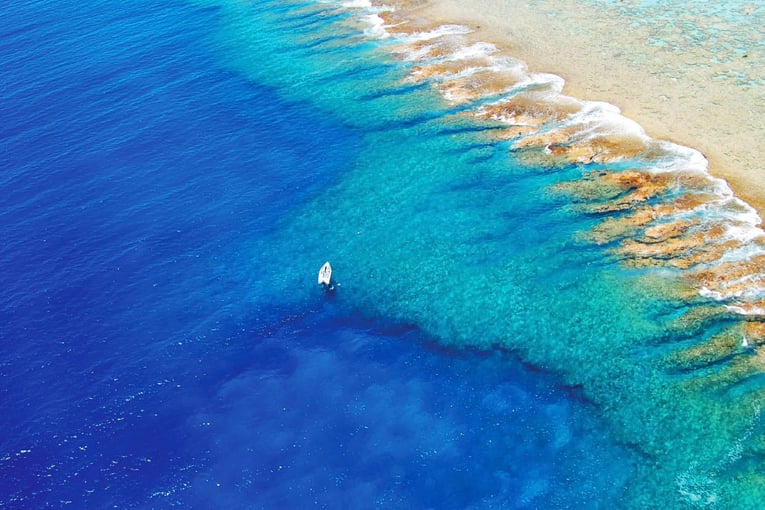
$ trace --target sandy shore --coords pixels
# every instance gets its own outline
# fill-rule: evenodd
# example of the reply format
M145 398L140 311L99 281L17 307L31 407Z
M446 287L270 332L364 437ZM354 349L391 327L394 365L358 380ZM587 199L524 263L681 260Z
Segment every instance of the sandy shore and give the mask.
M689 18L689 23L707 27L709 23L717 23L722 34L715 41L717 45L693 43L683 28L665 20L636 23L623 13L578 0L470 0L420 0L405 3L419 14L435 22L464 24L476 30L472 38L496 44L502 51L527 63L530 70L557 74L566 80L565 93L581 99L609 102L620 107L625 115L641 124L649 135L698 149L708 157L710 173L727 180L737 195L755 207L765 218L765 166L762 162L761 143L765 138L765 74L763 49L756 45L741 47L758 35L741 32L746 28L718 18ZM726 42L726 33L741 36L737 39ZM752 8L751 12L741 12L744 21L757 10ZM694 35L704 41L704 33Z

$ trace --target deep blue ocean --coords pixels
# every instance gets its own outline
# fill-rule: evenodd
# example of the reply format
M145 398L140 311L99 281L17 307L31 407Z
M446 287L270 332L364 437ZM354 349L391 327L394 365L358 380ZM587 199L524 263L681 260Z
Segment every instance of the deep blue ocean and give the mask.
M519 150L495 133L508 125L472 117L428 84L412 80L400 41L370 37L368 16L340 3L291 0L47 1L19 0L0 10L0 407L0 509L87 508L365 509L698 508L757 508L765 491L760 469L765 453L760 409L764 397L759 344L740 346L758 317L741 317L677 284L672 270L629 267L618 257L617 242L584 242L585 234L618 232L619 211L601 205L630 195L594 179L651 164L638 157L615 164L545 164L546 148ZM327 259L335 269L334 292L317 287L316 272ZM675 185L668 200L683 197Z
M294 210L348 172L362 133L309 103L286 101L271 87L248 78L227 66L212 33L219 11L184 2L22 1L6 4L0 14L0 214L2 285L0 289L0 431L0 508L473 508L580 507L585 502L618 499L632 454L609 439L590 404L553 375L524 366L511 353L443 349L412 326L347 313L322 296L302 306L252 304L260 289L252 283L254 246Z

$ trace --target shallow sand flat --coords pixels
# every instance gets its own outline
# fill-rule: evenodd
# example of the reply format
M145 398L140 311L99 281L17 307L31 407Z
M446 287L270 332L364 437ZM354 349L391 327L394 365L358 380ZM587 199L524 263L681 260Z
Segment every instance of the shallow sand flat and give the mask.
M558 74L566 80L565 93L583 99L609 102L620 107L625 115L641 124L649 135L698 149L708 157L711 173L727 180L737 195L756 207L762 217L765 213L765 166L762 162L761 140L765 140L765 71L762 48L756 44L741 49L741 40L758 38L756 31L750 34L720 18L690 19L696 26L720 25L722 42L734 28L740 37L728 45L705 46L689 42L681 29L664 21L639 24L615 10L577 0L471 0L420 0L402 3L436 23L461 23L476 30L469 38L495 43L502 51L526 62L530 70ZM756 7L742 8L742 19L757 15ZM629 9L630 1L621 3Z

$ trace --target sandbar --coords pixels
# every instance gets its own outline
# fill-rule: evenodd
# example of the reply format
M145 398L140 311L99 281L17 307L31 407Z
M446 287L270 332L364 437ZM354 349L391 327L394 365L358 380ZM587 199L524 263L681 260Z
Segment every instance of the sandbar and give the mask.
M502 52L525 62L531 71L557 74L566 80L565 93L583 100L604 101L618 106L625 116L638 122L650 136L697 149L708 158L710 174L726 179L736 195L757 209L762 218L765 211L765 167L760 148L765 136L765 76L763 41L756 20L762 8L752 5L739 7L737 22L705 12L684 11L683 19L636 20L627 10L633 2L625 0L615 7L587 0L470 0L418 0L397 3L438 24L463 24L474 30L469 38L494 43ZM695 26L714 34L714 44L704 44L705 34L689 34Z

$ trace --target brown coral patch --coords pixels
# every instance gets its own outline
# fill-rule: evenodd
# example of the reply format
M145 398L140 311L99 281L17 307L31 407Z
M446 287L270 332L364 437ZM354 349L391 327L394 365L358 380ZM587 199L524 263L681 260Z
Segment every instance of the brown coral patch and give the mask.
M746 292L765 291L765 282L762 278L751 276L765 274L765 255L757 255L744 260L723 262L691 274L690 277L698 286L720 294L725 298L733 298L741 295ZM761 307L762 303L749 302L738 305L753 310Z
M669 332L682 332L686 334L697 332L701 332L706 328L718 321L729 319L736 315L720 306L705 304L699 304L696 306L690 307L680 316L673 320L665 326Z
M512 149L517 150L543 148L549 149L553 146L562 145L570 142L575 134L579 131L575 126L567 126L558 128L548 131L542 132L534 136L525 137L513 144Z
M725 262L697 272L693 274L694 279L703 286L717 289L732 281L738 280L752 274L759 274L765 272L765 254L760 254L744 260Z
M720 198L711 194L698 193L694 192L689 192L675 198L670 202L658 205L653 208L656 217L664 217L673 216L683 212L691 211L704 204L710 203Z
M740 349L742 335L738 328L731 328L697 345L677 351L666 357L665 363L672 367L687 369L688 368L697 368L714 363L731 355Z
M521 139L512 146L517 150L533 147L545 147L552 159L562 159L569 163L612 163L634 158L649 150L649 145L643 140L635 136L605 135L590 137L581 137L582 133L593 127L586 124L576 124L562 127L541 133L535 136Z
M699 221L679 220L673 222L665 223L661 223L645 229L642 236L639 240L644 243L657 243L678 237L684 234L693 226L698 224Z
M555 155L564 155L571 163L586 163L590 162L607 163L632 159L646 150L647 146L645 142L636 137L624 136L599 136L574 143L569 145L550 148Z
M444 62L436 64L430 64L422 66L413 66L409 76L409 81L419 82L435 78L449 78L450 75L455 75L472 68L483 67L490 65L489 59L483 58L468 60L457 60Z
M582 106L565 103L558 104L547 101L540 101L524 95L518 95L491 105L484 106L476 115L483 118L501 120L512 124L538 126L551 122L559 122L580 110Z
M741 246L741 242L734 239L724 240L725 228L721 225L713 225L701 230L694 229L686 235L670 238L660 243L646 243L641 240L628 240L623 242L621 246L613 250L615 254L624 258L632 265L643 267L653 265L669 266L684 269L718 260L728 251Z
M759 299L757 300L748 300L744 302L738 302L734 305L739 312L749 317L765 318L765 299Z
M625 188L617 183L610 181L612 180L608 177L614 173L606 171L587 172L581 178L576 180L557 183L550 188L554 193L561 194L571 197L576 201L583 202L599 201L614 198L624 193Z
M765 344L765 322L759 321L753 321L744 323L744 333L746 336L751 347L752 346L757 345L761 345Z
M463 76L449 77L437 85L444 95L452 101L458 103L470 102L480 98L501 94L518 83L523 76L510 70L498 71L489 68L478 70L473 73Z
M687 220L676 217L681 213L690 211L714 199L712 195L687 193L676 198L671 202L648 206L647 201L664 193L676 184L676 176L669 174L653 174L632 169L617 173L601 171L587 173L579 180L563 182L550 187L552 192L564 194L587 204L578 207L584 212L594 214L604 214L624 211L624 214L607 218L590 232L582 235L582 239L601 245L619 238L634 237L633 244L628 247L627 252L645 245L658 244L674 240L677 244L669 250L680 252L678 244L684 244L691 241L677 241L701 225L700 220ZM648 256L646 250L639 249Z
M598 225L591 231L582 236L583 240L599 245L607 244L617 239L636 235L640 228L644 225L654 220L655 218L653 209L649 207L642 207L629 214L616 217L608 218Z
M385 10L376 14L383 21L386 31L392 34L399 34L408 35L414 33L419 33L431 31L441 26L424 18L405 13L405 11L397 10Z
M452 55L459 46L446 39L439 38L428 40L420 40L406 43L392 49L393 53L407 55L416 54L420 60L446 58Z
M582 180L573 182L567 185L573 196L585 201L598 202L584 208L585 212L596 213L607 213L627 210L665 192L671 184L671 178L665 174L654 174L632 170L627 170L620 172L593 172L585 175Z
M718 287L714 288L710 286L708 289L719 292L727 299L740 297L746 293L758 292L759 293L765 293L765 282L759 277L756 278L753 277L749 278L743 278L739 280L731 279L725 282L718 282ZM751 275L758 275L763 273L752 272Z

